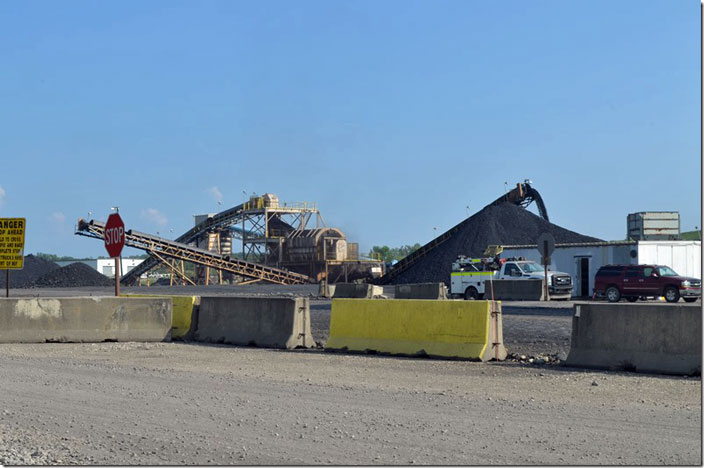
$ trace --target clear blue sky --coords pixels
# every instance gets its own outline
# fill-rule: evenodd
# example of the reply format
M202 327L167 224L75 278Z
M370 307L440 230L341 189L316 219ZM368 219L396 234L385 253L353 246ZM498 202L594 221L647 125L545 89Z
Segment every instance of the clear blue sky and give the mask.
M0 217L27 217L26 251L78 256L106 255L102 242L73 235L75 222L89 212L102 221L117 204L128 228L175 237L192 226L192 214L216 211L242 202L242 191L276 193L282 201L316 201L328 225L343 229L365 251L377 243L393 246L425 242L480 209L502 194L505 186L530 178L545 200L552 222L574 231L610 240L625 238L627 213L639 211L680 211L683 231L701 225L700 78L700 3L696 1L474 1L470 0L96 1L1 1L0 5Z

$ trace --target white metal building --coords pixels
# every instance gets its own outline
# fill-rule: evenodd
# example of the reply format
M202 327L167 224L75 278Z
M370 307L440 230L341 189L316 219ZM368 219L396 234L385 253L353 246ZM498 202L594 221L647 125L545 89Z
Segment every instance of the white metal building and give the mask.
M551 258L550 269L571 274L573 281L573 296L579 297L592 296L595 272L602 266L609 264L656 264L669 266L681 275L702 278L702 270L701 241L664 241L622 241L564 244L556 244ZM514 246L505 246L501 257L522 257L540 263L541 257L535 245L516 245Z
M106 258L104 259L95 259L72 261L59 261L55 263L62 267L74 263L83 263L95 269L100 273L113 279L115 275L115 261L111 258ZM144 261L144 259L122 258L120 266L120 274L123 275Z

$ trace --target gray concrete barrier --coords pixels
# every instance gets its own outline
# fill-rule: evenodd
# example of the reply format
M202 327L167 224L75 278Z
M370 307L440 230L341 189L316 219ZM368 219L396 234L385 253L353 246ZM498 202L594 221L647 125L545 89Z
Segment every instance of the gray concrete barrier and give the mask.
M394 295L395 299L429 299L440 300L447 299L447 286L443 283L418 283L416 284L405 284L395 285L394 290Z
M364 283L360 284L356 283L336 283L333 298L366 298L370 299L376 296L383 295L383 287Z
M329 284L325 282L321 282L319 285L319 293L318 295L323 297L330 298L334 296L336 287L334 284Z
M69 297L51 298L0 298L0 343L73 342L134 341L171 341L172 303L170 298L82 297Z
M697 306L666 304L575 304L573 317L571 347L566 363L571 366L670 374L692 374L701 372L702 346L702 317L701 308Z
M226 297L201 297L198 313L198 324L195 333L195 341L290 349L298 347L314 347L315 343L311 330L309 298Z
M543 280L513 280L503 279L491 282L485 280L485 290L484 299L491 299L491 283L493 283L493 294L494 300L532 300L537 301L542 300L543 294Z

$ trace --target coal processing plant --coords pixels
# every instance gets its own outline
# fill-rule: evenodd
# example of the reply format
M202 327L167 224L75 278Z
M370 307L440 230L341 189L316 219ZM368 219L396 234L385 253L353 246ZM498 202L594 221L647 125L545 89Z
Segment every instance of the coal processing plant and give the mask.
M159 266L165 267L171 275L170 284L206 285L211 284L244 284L261 281L282 284L298 284L325 281L333 282L363 280L371 280L382 275L383 262L360 255L357 243L348 242L344 233L340 229L327 226L315 203L281 203L276 195L268 193L261 196L253 196L246 202L216 214L195 215L195 227L173 240L128 229L125 235L125 245L145 251L150 255L147 259L121 277L121 284L138 285L143 277ZM105 224L99 221L79 219L76 234L97 239L104 239ZM242 248L241 256L233 253L233 242L241 242ZM186 263L192 263L196 268L189 274Z
M327 226L315 203L283 203L272 193L251 197L248 201L219 213L196 215L194 227L174 240L132 230L127 231L125 245L146 251L150 255L145 261L122 276L121 283L135 286L152 270L159 266L165 267L170 274L169 284L207 285L212 284L244 284L260 281L283 284L296 284L316 282L366 281L384 284L423 282L447 282L452 262L459 255L479 256L491 244L520 244L533 242L541 233L550 232L558 242L582 242L599 240L564 229L549 222L547 209L539 192L526 180L494 201L482 210L451 228L387 270L381 261L360 256L358 244L349 242L341 229ZM98 221L79 219L76 234L103 240L104 224ZM535 215L524 208L535 202L540 216ZM241 242L241 255L233 255L233 242ZM189 261L196 266L188 272L185 266Z
M170 273L168 284L244 284L261 281L282 284L318 283L325 280L330 283L360 281L379 284L448 283L453 262L458 256L481 257L490 245L504 245L504 252L523 256L538 255L535 247L536 239L547 233L555 239L557 250L552 267L575 276L575 295L584 296L590 294L595 271L605 262L619 263L645 262L669 264L690 275L695 275L701 265L689 260L681 265L674 260L648 254L647 236L616 241L606 241L569 230L550 222L545 202L530 180L524 180L476 213L457 224L393 265L360 255L358 245L348 241L342 229L327 227L315 203L281 203L276 195L270 193L252 197L242 204L215 214L195 215L195 226L174 240L130 230L126 234L125 245L146 251L150 257L121 277L122 284L138 285L145 275L158 266ZM76 234L102 239L105 225L98 221L80 219ZM698 255L700 247L669 244L656 252L672 249L684 250L680 257L687 259ZM241 241L241 253L234 254L232 246ZM678 239L680 225L677 220L676 232L667 238ZM534 203L538 214L525 209ZM190 261L196 268L185 268ZM677 239L669 243L685 243Z

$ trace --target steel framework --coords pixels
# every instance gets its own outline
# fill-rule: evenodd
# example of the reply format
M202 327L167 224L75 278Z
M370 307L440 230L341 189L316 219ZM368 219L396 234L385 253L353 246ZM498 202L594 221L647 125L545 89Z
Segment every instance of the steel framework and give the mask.
M266 281L281 284L299 284L311 282L310 278L305 275L236 259L193 246L144 233L128 230L125 235L125 245L149 252L157 262L161 261L183 280L195 284L186 276L182 263L180 269L176 266L178 262L186 261L207 267L229 272L248 278L254 281ZM79 220L76 234L97 239L104 239L104 224L95 220L89 221Z

